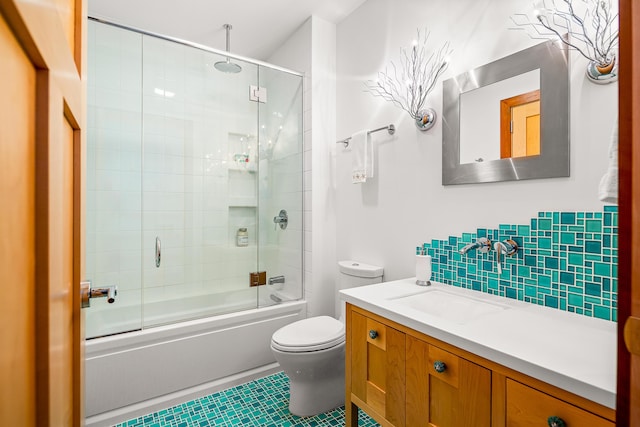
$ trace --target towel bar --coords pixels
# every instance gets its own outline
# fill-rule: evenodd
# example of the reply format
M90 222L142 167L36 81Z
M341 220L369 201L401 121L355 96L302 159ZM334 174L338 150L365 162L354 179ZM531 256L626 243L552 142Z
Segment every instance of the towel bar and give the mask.
M384 130L388 130L388 134L393 135L395 132L395 128L394 124L390 124L390 125L382 127L372 130L368 131L367 134L372 134L372 133ZM335 143L340 143L344 144L344 148L347 148L349 145L349 141L351 140L351 136L347 138L342 140L340 140Z

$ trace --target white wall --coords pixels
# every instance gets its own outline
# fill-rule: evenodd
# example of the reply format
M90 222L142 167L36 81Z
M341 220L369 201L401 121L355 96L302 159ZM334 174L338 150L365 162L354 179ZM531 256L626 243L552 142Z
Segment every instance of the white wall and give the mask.
M598 183L607 166L608 141L617 115L617 84L602 86L589 83L584 75L586 60L573 53L570 62L571 86L571 120L570 178L453 186L441 186L442 128L440 118L434 128L424 134L418 131L406 113L390 104L363 91L365 80L372 79L391 59L397 63L401 47L409 47L417 28L431 30L429 46L436 47L448 39L453 49L450 66L443 80L541 42L529 38L522 32L509 30L511 14L528 10L532 6L530 0L433 0L428 3L416 0L369 0L337 26L337 136L342 139L361 129L378 127L394 122L398 130L394 137L379 132L373 137L376 157L376 177L363 185L351 184L350 175L351 154L339 148L336 155L335 185L336 189L336 260L350 258L385 267L385 280L414 276L414 248L425 241L471 231L479 227L495 227L502 222L528 224L530 218L543 210L601 210L602 206L597 197ZM442 117L442 88L440 82L427 101Z
M269 62L305 73L305 109L304 160L305 181L304 194L305 246L304 251L305 285L305 296L309 303L308 310L310 316L326 314L333 315L334 308L336 268L335 251L335 185L333 177L335 150L335 107L336 99L335 76L336 29L334 25L313 15L289 38L285 44L268 59Z

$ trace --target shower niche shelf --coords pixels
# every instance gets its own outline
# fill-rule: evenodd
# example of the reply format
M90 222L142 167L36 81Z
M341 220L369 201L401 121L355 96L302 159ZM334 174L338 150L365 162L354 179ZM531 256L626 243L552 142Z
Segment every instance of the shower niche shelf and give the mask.
M257 206L257 202L256 198L248 197L228 197L228 204L229 208L243 208L241 207L256 208Z
M255 174L257 171L257 167L256 169L255 163L251 163L248 165L238 164L235 162L233 162L228 166L228 170L230 174L235 173L242 173Z
M240 250L244 250L248 247L253 247L255 250L256 244L257 222L257 209L255 205L251 206L229 206L228 215L228 238L229 246ZM244 246L238 247L236 243L237 234L236 234L239 228L246 228L248 235L248 246Z

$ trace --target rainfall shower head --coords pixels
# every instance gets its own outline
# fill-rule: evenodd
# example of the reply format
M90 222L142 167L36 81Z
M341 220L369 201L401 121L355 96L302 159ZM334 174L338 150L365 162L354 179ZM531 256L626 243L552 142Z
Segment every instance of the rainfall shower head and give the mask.
M240 65L231 62L228 56L225 61L220 61L215 63L214 66L217 70L227 73L239 73L242 69ZM229 24L225 24L224 27L226 31L226 51L230 53L230 31L233 27Z

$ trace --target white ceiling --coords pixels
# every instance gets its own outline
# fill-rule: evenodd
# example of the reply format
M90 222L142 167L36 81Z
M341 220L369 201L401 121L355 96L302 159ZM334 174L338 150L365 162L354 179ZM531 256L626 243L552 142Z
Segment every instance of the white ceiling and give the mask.
M223 26L226 22L233 26L230 39L232 53L265 61L309 16L314 15L337 24L366 0L88 0L89 16L105 19L121 24L194 42L223 50L225 49L225 31Z

